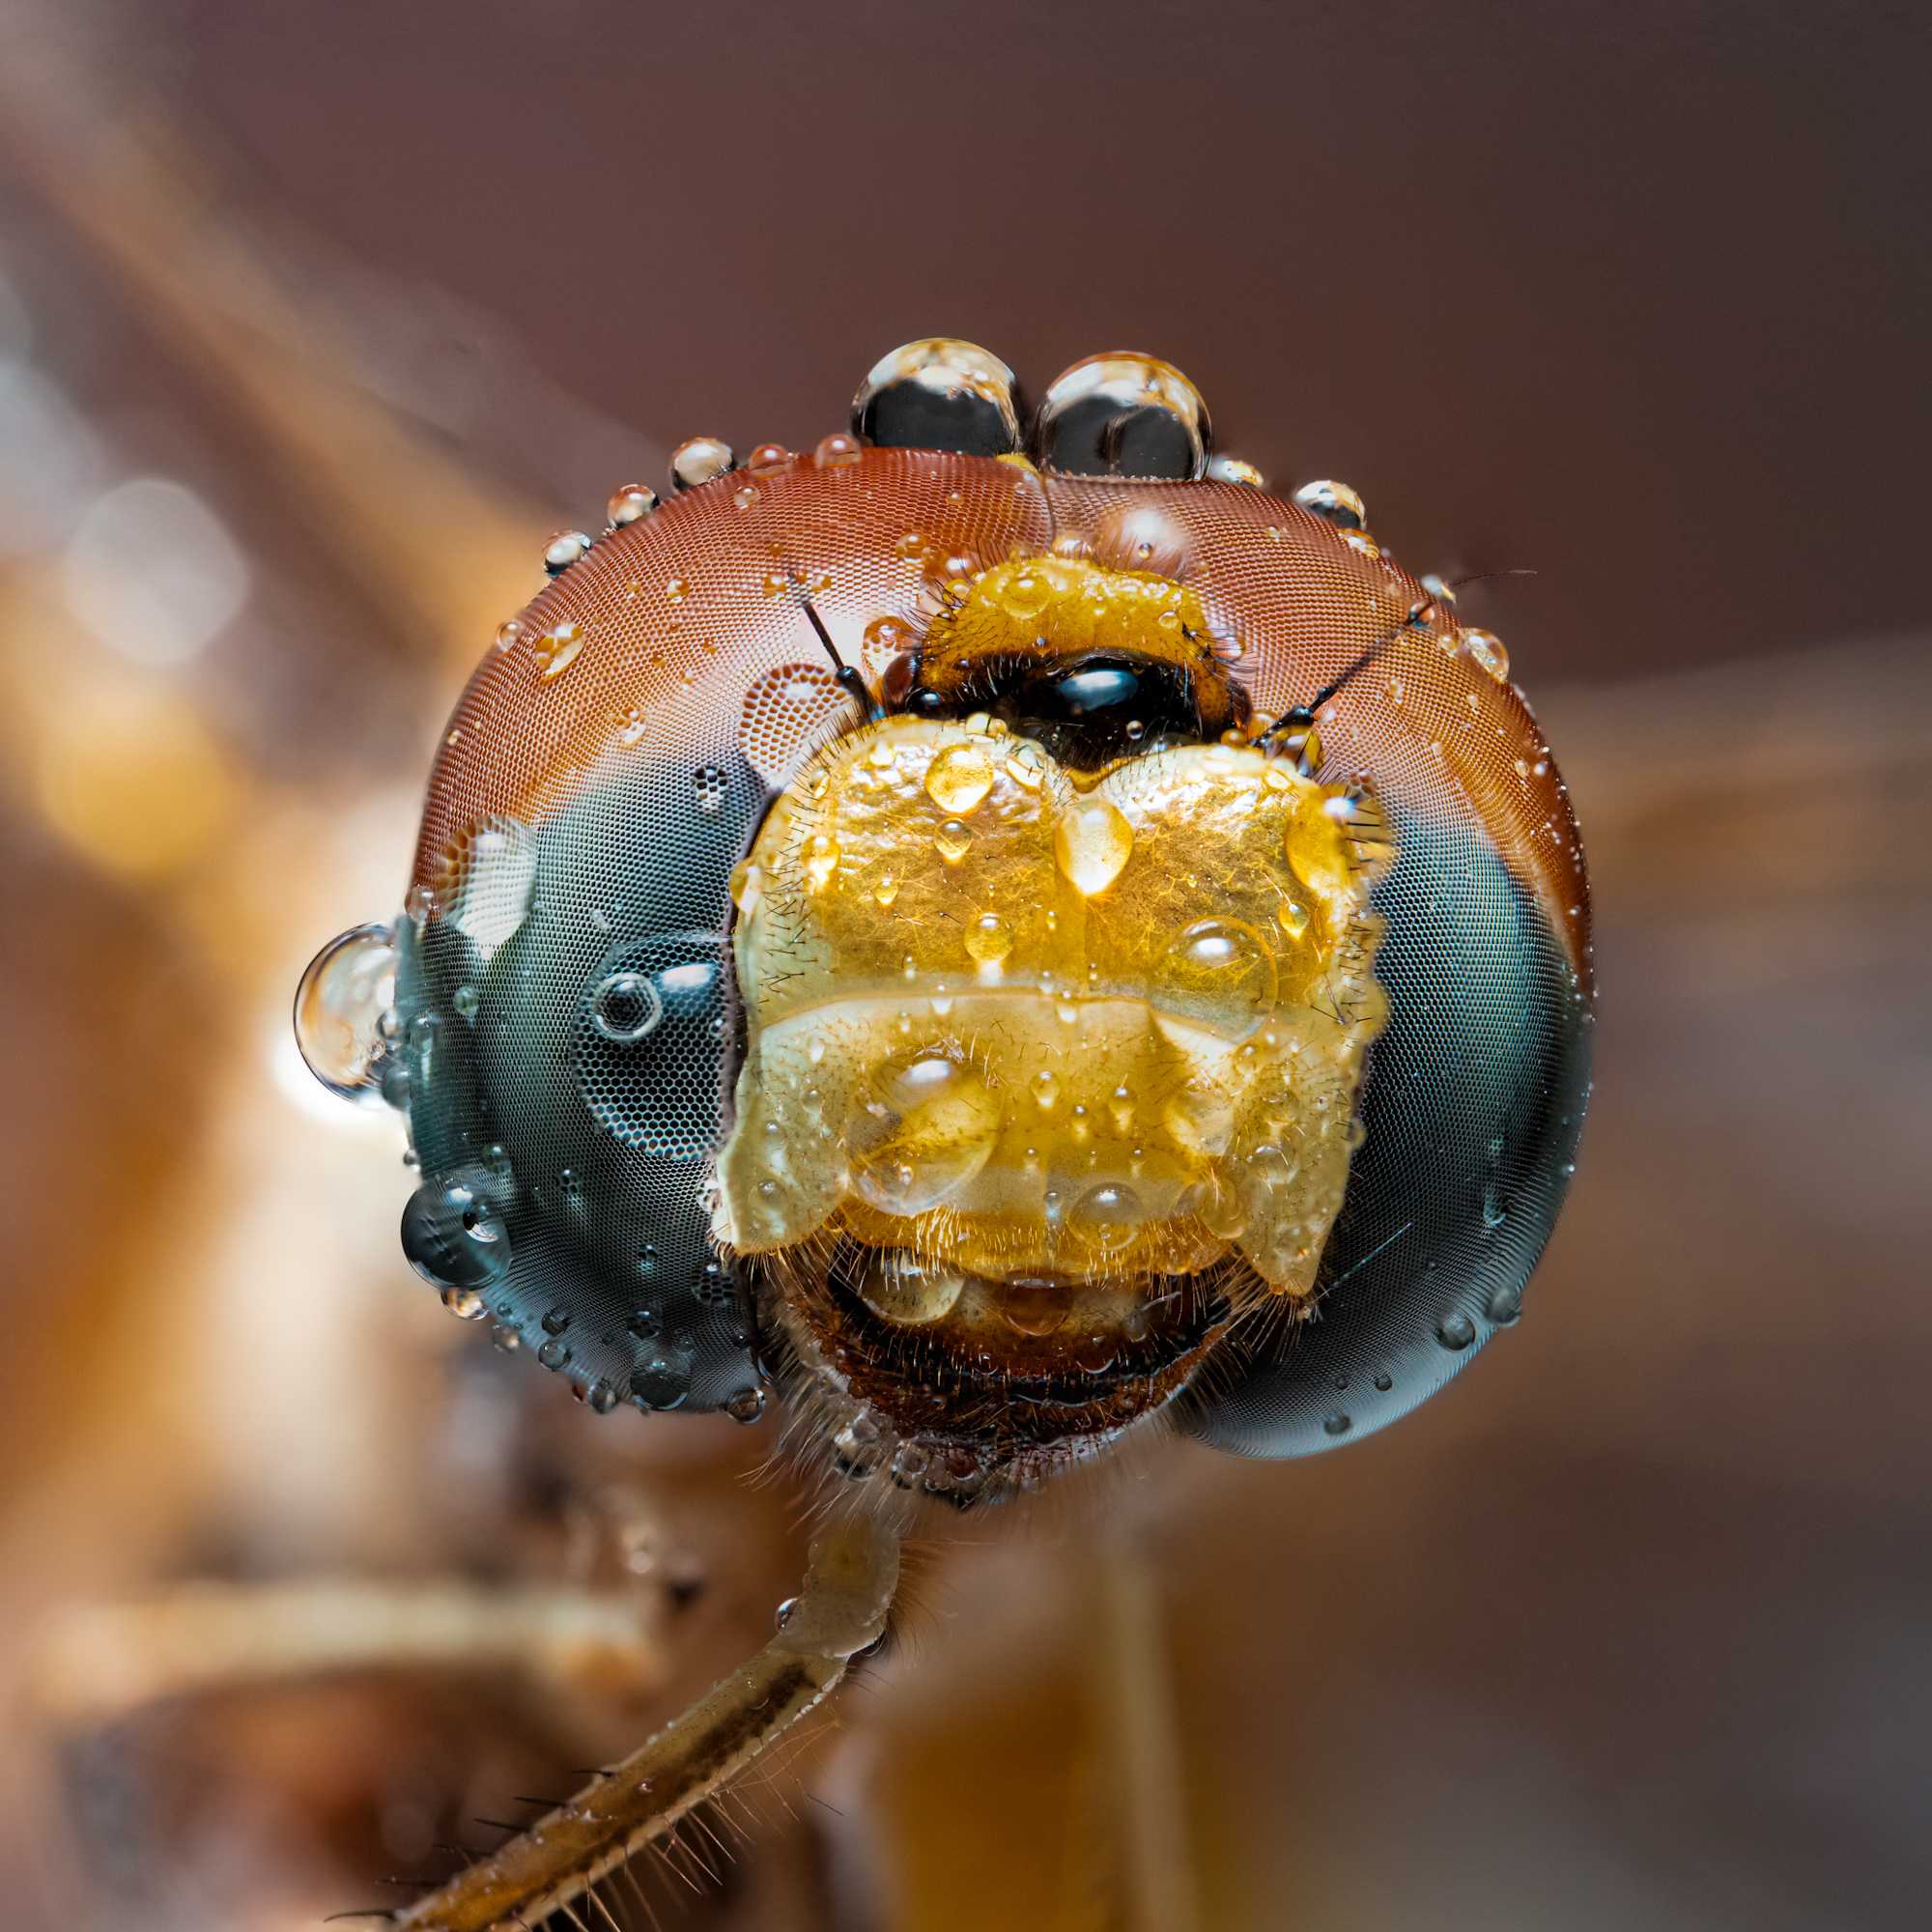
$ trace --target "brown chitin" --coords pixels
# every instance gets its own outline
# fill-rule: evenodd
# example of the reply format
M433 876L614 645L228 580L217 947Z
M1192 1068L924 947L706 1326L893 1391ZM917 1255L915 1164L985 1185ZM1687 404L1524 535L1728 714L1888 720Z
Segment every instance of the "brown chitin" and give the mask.
M1068 730L1055 749L988 707L950 717L939 703L855 729L821 752L778 801L734 881L736 960L748 1025L735 1124L720 1157L716 1236L761 1265L768 1314L845 1461L959 1499L1097 1448L1176 1392L1244 1306L1305 1303L1346 1182L1363 1055L1381 1019L1368 887L1390 854L1373 802L1358 785L1324 785L1236 728L1203 743L1169 718L1146 746ZM1184 674L1193 725L1223 682L1195 593L1159 574L1050 554L995 565L954 593L921 645L917 690L982 694L996 707L1024 679L1104 661L1159 694L1149 664Z

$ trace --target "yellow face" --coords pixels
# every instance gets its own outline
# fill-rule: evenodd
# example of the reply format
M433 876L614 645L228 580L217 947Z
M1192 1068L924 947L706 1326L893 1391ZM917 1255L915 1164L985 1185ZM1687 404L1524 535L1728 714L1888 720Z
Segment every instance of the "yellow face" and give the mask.
M1079 772L984 713L956 719L892 717L837 740L781 798L736 878L736 956L749 1031L733 1129L721 1156L717 1236L746 1254L772 1255L842 1236L873 1254L865 1299L877 1318L908 1328L980 1319L995 1305L1022 1336L1126 1321L1159 1278L1222 1269L1259 1292L1306 1295L1345 1187L1363 1055L1382 1017L1368 888L1385 851L1373 800L1304 778L1290 760L1244 742L1178 745ZM987 634L1009 619L1065 652L1061 622L1146 655L1179 650L1192 594L1157 577L1051 559L988 572L947 617L949 629L988 651Z

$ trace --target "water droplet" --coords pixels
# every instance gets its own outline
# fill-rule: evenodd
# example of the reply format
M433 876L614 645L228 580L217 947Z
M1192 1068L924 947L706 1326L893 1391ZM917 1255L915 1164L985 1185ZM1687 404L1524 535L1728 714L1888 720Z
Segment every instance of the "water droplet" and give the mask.
M1043 1111L1051 1111L1056 1104L1060 1094L1060 1082L1050 1068L1041 1068L1033 1075L1030 1084L1030 1091L1037 1105Z
M973 830L957 819L948 819L933 837L933 847L948 865L956 865L965 857L973 842Z
M607 503L607 522L614 528L624 527L639 520L656 508L658 500L656 493L647 486L639 483L630 483L620 487L611 494Z
M1045 778L1046 760L1039 747L1030 741L1023 741L1016 745L1006 760L1006 769L1014 781L1030 790L1037 790Z
M981 967L998 968L1010 954L1013 944L1013 933L1002 917L995 912L987 911L980 914L968 923L964 938L965 950L971 958Z
M614 1386L606 1380L599 1379L591 1384L586 1401L593 1413L603 1415L611 1413L617 1405L619 1398L618 1392Z
M1134 828L1117 807L1104 799L1089 798L1062 812L1055 829L1055 853L1061 870L1084 896L1093 896L1107 890L1121 874L1133 851Z
M626 747L631 747L639 743L644 736L648 727L647 716L642 709L634 707L624 714L615 735L618 743Z
M546 1334L554 1337L565 1333L571 1325L572 1319L569 1313L559 1306L546 1312L542 1318L542 1326Z
M765 1392L756 1386L748 1386L734 1393L724 1404L725 1411L734 1422L744 1425L755 1424L764 1413L767 1404Z
M464 1169L445 1178L426 1179L410 1198L402 1218L402 1243L406 1257L420 1275L437 1287L485 1288L503 1278L510 1264L510 1241L488 1179L480 1169Z
M1069 1230L1090 1246L1103 1253L1116 1253L1131 1243L1144 1220L1140 1198L1127 1186L1107 1182L1088 1189L1075 1203L1066 1219Z
M760 499L760 492L754 483L747 482L733 492L733 500L735 507L741 511L747 511L753 507Z
M1037 617L1054 599L1054 582L1045 570L1030 567L1022 569L1007 579L999 597L1001 607L1008 615L1023 623Z
M662 1410L676 1409L690 1397L692 1378L692 1364L688 1351L675 1347L660 1347L641 1361L632 1372L629 1385L633 1400L643 1407Z
M495 647L498 653L508 653L523 636L524 627L520 619L512 618L499 625L494 637Z
M863 447L857 438L842 432L836 432L821 439L814 448L812 458L814 466L821 469L850 467L861 462Z
M1439 1321L1436 1328L1436 1337L1441 1347L1452 1351L1460 1351L1469 1347L1476 1340L1476 1329L1470 1318L1460 1312L1452 1312Z
M1384 554L1383 548L1365 530L1344 530L1339 533L1340 539L1347 547L1371 559L1379 559Z
M902 558L915 558L923 554L927 540L923 532L913 529L904 533L894 545L895 554Z
M882 909L891 907L897 895L899 889L899 881L895 872L889 865L882 864L872 868L870 879L870 890L873 899Z
M1521 1314L1521 1291L1520 1285L1504 1284L1494 1290L1488 1300L1486 1312L1490 1321L1500 1327L1514 1325Z
M924 787L931 800L950 815L971 813L985 798L996 779L992 758L981 747L970 744L954 744L942 749L927 767Z
M538 664L540 680L548 681L561 674L581 652L584 639L583 628L578 623L566 620L553 627L533 641L532 650Z
M1508 652L1501 639L1492 633L1478 629L1470 629L1462 633L1462 641L1471 659L1493 679L1499 683L1507 679L1510 667Z
M444 1287L440 1292L441 1305L460 1320L473 1321L482 1319L487 1313L486 1305L481 1295L471 1288Z
M775 1628L779 1631L785 1629L796 1610L799 1599L790 1597L780 1604L775 1614Z
M640 1308L634 1311L627 1321L626 1325L629 1332L639 1339L646 1340L655 1339L662 1331L662 1319L657 1312L649 1308Z
M385 925L370 924L350 929L328 942L304 970L297 991L294 1017L298 1045L312 1074L333 1094L353 1099L374 1099L380 1096L381 1065L386 1049L381 1022L394 1002L396 956L393 931Z
M1005 1284L1000 1304L1003 1320L1015 1333L1032 1339L1054 1333L1065 1324L1069 1312L1065 1285L1050 1278L1021 1278Z
M952 1309L964 1289L964 1275L943 1264L920 1263L898 1250L872 1250L858 1283L858 1293L868 1308L884 1320L899 1325L923 1325L944 1319Z
M542 559L545 570L552 576L560 574L586 555L591 548L591 538L582 531L563 531L554 536L545 549Z
M774 441L768 441L755 446L745 460L745 468L753 474L771 474L782 469L792 461L791 452L783 445Z
M1260 1184L1271 1190L1277 1190L1292 1183L1297 1177L1300 1165L1298 1155L1291 1150L1270 1143L1257 1147L1249 1157L1249 1171Z
M480 1007L480 995L473 985L465 984L456 988L451 996L451 1005L456 1013L467 1022L473 1023Z
M1351 1418L1347 1412L1340 1410L1331 1411L1324 1419L1322 1425L1324 1433L1331 1437L1338 1437L1348 1433L1351 1427Z
M728 443L718 438L700 436L686 440L672 451L668 468L673 490L681 492L698 487L730 470L735 466L735 457Z
M1307 931L1311 918L1310 909L1298 899L1283 898L1276 907L1277 922L1290 940L1299 941Z
M1486 1230L1492 1232L1503 1225L1507 1217L1506 1210L1493 1180L1485 1185L1482 1207L1482 1223Z
M716 812L724 803L727 788L727 779L724 770L714 764L708 764L699 768L694 775L694 790L698 809L707 814Z
M595 1028L608 1039L626 1045L647 1037L661 1022L664 1011L663 1000L650 977L637 972L627 971L611 975L598 984L590 1000L590 1017Z
M1373 1380L1375 1388L1380 1392L1387 1392L1393 1387L1393 1378L1386 1371L1376 1372Z
M840 854L837 842L828 835L816 834L808 841L804 861L804 869L811 891L820 892L833 880L838 866Z
M1278 983L1272 951L1254 928L1236 920L1209 919L1191 923L1168 950L1161 962L1158 996L1161 1003L1242 1038L1256 1030L1274 1007Z
M537 1352L537 1359L540 1365L552 1371L559 1370L569 1362L571 1355L570 1346L558 1339L552 1339L542 1344Z
M515 1327L506 1322L499 1322L492 1328L492 1340L496 1348L504 1353L517 1352L522 1347L522 1339Z

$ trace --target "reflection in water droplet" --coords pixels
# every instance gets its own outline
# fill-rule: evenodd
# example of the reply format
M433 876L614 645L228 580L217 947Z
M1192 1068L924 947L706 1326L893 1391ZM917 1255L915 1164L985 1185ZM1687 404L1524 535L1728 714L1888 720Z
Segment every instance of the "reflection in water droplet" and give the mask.
M1045 570L1026 568L1008 579L1000 595L1001 606L1008 615L1023 622L1038 616L1054 599L1054 583Z
M480 1008L480 995L474 986L466 984L456 988L451 996L451 1005L456 1013L467 1022L473 1022Z
M1486 1312L1490 1321L1499 1326L1512 1326L1520 1318L1521 1310L1521 1289L1517 1284L1504 1284L1493 1291L1487 1303Z
M570 1345L554 1338L545 1342L537 1350L537 1359L541 1366L554 1371L559 1370L567 1364L571 1356Z
M692 1380L692 1363L689 1351L677 1347L660 1347L639 1363L630 1377L630 1390L633 1400L641 1407L665 1410L677 1408L690 1397Z
M469 1288L444 1287L440 1293L440 1299L444 1308L461 1320L470 1322L482 1319L488 1311L481 1295Z
M1276 919L1284 933L1292 940L1299 941L1307 930L1311 917L1309 908L1296 898L1283 898L1277 906Z
M862 454L862 446L857 438L842 432L837 432L822 438L814 448L812 459L814 466L821 469L850 467L860 462Z
M585 638L582 626L566 620L554 626L533 641L532 650L538 664L540 680L548 681L561 674L581 652Z
M708 764L699 768L694 775L694 791L698 809L707 814L716 812L724 802L727 787L727 779L724 769L714 764Z
M833 880L838 866L840 854L837 842L827 834L812 835L807 844L804 859L804 872L812 891L821 891Z
M394 1001L396 959L393 931L387 926L373 924L352 928L328 942L304 970L297 991L294 1015L297 1042L308 1068L325 1087L338 1095L358 1100L379 1098L382 1062L385 1048L381 1022Z
M1496 682L1504 682L1508 677L1510 666L1508 653L1501 639L1493 634L1485 630L1471 629L1462 633L1462 640L1470 658Z
M1394 1378L1386 1372L1378 1372L1373 1378L1375 1388L1380 1392L1388 1392L1392 1387Z
M1069 1312L1065 1286L1051 1279L1023 1279L1006 1283L1001 1297L1001 1314L1008 1326L1022 1337L1038 1338L1058 1331L1065 1322Z
M553 538L543 553L543 564L547 572L554 576L565 571L587 554L591 547L591 540L587 534L578 531L563 531Z
M1103 892L1115 882L1129 860L1134 846L1134 828L1117 807L1104 799L1089 798L1062 812L1055 829L1055 853L1061 870L1082 895L1089 897Z
M969 814L984 800L996 778L991 756L980 745L954 744L941 750L928 766L924 783L927 794L940 809L951 814Z
M923 1325L942 1319L951 1312L964 1289L964 1276L944 1264L920 1264L898 1250L870 1252L857 1289L866 1305L882 1319L899 1325Z
M513 618L500 624L494 636L495 648L500 653L508 653L523 635L524 627L519 619Z
M980 914L968 923L964 937L964 947L970 957L982 967L997 969L1010 954L1013 944L1013 934L1000 914L988 911Z
M611 494L607 503L607 520L613 528L621 528L639 520L655 509L658 499L655 492L645 485L633 483L622 486Z
M1470 1318L1460 1312L1452 1312L1437 1322L1436 1337L1442 1347L1452 1351L1459 1351L1469 1347L1476 1340L1476 1329Z
M899 1216L922 1213L938 1205L981 1171L994 1149L1000 1124L999 1111L976 1068L930 1048L912 1047L892 1056L873 1073L872 1088L881 1105L861 1110L847 1135L855 1162L854 1184L861 1196L882 1211Z
M1115 1253L1131 1243L1143 1220L1141 1202L1133 1190L1122 1184L1104 1183L1087 1190L1075 1203L1067 1218L1067 1227L1076 1236L1102 1253Z
M1158 998L1162 1004L1242 1038L1256 1030L1275 1005L1277 982L1273 952L1254 928L1236 920L1208 919L1192 923L1168 950L1161 962Z
M1039 747L1029 741L1023 741L1016 746L1006 760L1006 768L1009 776L1025 789L1037 790L1045 779L1046 759Z
M757 1386L749 1386L736 1392L724 1403L725 1411L733 1421L744 1426L757 1422L764 1413L767 1404L765 1392Z
M419 1274L438 1287L478 1289L501 1280L510 1265L510 1245L505 1225L494 1200L488 1177L479 1169L464 1169L446 1178L426 1179L412 1195L403 1213L401 1235L405 1256Z
M933 837L933 847L948 865L956 865L965 857L973 842L973 832L964 823L956 819L948 819Z
M791 453L784 445L775 442L764 442L754 447L745 461L744 468L754 474L770 474L781 469L791 462Z
M1337 1410L1331 1412L1324 1418L1322 1426L1324 1433L1331 1437L1338 1437L1348 1433L1351 1427L1351 1418L1346 1411Z
M644 1037L660 1024L664 1011L663 1000L650 977L627 970L609 976L596 987L590 1002L590 1018L600 1034L615 1042L629 1044Z

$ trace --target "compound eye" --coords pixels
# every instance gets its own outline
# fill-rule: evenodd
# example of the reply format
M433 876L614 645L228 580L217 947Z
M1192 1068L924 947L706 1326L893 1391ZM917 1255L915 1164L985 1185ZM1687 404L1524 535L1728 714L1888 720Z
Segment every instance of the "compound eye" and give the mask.
M1034 453L1040 466L1076 474L1190 481L1205 473L1211 439L1208 412L1200 391L1178 368L1155 357L1132 352L1109 352L1078 361L1057 377L1044 395L1033 431Z
M875 365L854 397L851 419L855 433L878 446L932 449L993 457L1018 450L1021 435L1014 374L1004 361L980 346L952 338L926 338L908 343L890 353Z

